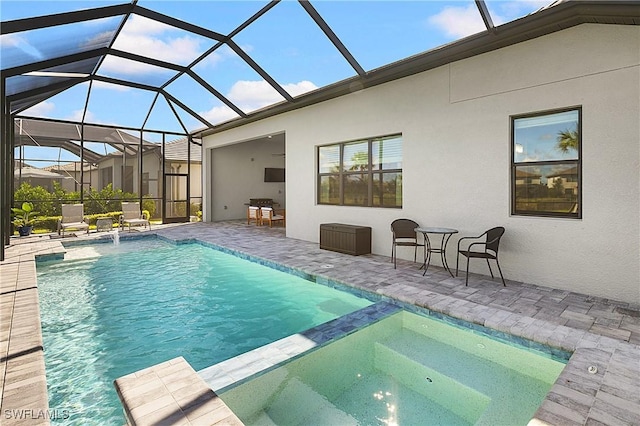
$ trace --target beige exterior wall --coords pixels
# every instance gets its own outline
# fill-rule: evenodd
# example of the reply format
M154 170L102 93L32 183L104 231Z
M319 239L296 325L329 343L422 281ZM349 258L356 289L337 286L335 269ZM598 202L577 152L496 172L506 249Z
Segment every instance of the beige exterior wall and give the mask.
M401 216L411 218L423 225L459 228L461 235L477 235L491 226L502 225L507 229L499 254L506 278L640 304L640 27L585 24L326 102L207 137L204 141L204 150L284 130L287 143L287 236L317 242L320 223L339 222L372 226L373 253L390 255L390 221ZM510 216L510 115L582 105L583 218L579 220ZM316 205L316 146L324 144L402 132L404 144L404 206L400 210ZM457 239L450 240L448 262L454 264ZM473 271L486 274L486 265L477 260ZM204 197L211 197L210 187L204 186ZM205 161L210 164L211 151L205 151ZM215 194L206 204L215 206ZM211 212L205 211L205 219L212 220ZM211 171L205 163L205 172L210 179Z

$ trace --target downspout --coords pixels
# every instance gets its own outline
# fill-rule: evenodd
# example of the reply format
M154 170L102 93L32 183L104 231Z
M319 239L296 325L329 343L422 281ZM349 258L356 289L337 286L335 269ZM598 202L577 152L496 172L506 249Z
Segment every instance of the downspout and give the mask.
M83 121L80 126L80 165L81 165L80 172L80 203L83 204L84 202L84 168L85 170L84 163L84 117Z
M162 173L162 177L161 181L162 187L162 197L161 204L162 220L163 224L166 217L166 172L165 149L165 142L166 134L162 132L162 151L161 160L162 168L161 166Z
M140 136L138 154L138 185L139 201L141 210L142 210L143 202L142 183L143 185L143 157L142 159L143 151L143 132L141 128L140 132Z
M10 211L11 202L10 189L13 185L13 170L10 153L12 150L11 129L13 128L10 115L9 106L6 97L6 79L3 75L0 80L0 113L1 117L0 124L1 128L0 135L0 165L3 171L0 175L2 178L2 183L0 183L0 239L2 243L0 246L0 261L5 259L5 246L9 246L10 228Z
M186 196L187 200L186 214L188 219L190 220L191 204L190 190L191 188L191 150L192 138L191 134L188 134L187 139L187 180L187 186L186 190L187 190Z

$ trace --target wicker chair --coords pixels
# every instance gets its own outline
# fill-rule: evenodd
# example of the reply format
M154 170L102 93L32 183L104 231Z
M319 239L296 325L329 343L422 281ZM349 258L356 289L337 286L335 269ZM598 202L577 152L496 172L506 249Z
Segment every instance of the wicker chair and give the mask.
M391 229L393 238L392 243L392 252L391 256L394 263L394 270L397 265L397 246L408 247L414 247L414 262L417 260L417 251L418 247L422 247L426 251L425 244L418 243L417 236L415 229L419 227L418 223L409 219L396 219L391 224Z
M468 286L469 262L470 258L481 258L486 260L492 279L494 276L489 261L491 259L496 261L502 282L504 287L506 284L498 260L498 253L500 240L505 231L505 227L495 227L488 230L482 234L476 237L464 237L459 239L458 244L458 249L456 265L456 277L458 274L458 264L460 255L467 257L466 276L465 285ZM461 249L461 243L465 240L481 240L470 243L466 249ZM475 246L483 247L483 250L471 250Z

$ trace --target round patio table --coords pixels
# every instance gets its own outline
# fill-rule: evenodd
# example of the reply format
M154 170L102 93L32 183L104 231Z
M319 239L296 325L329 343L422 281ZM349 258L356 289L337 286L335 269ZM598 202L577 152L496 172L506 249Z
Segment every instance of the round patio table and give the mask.
M426 244L425 257L424 261L420 269L424 268L423 276L425 275L430 263L432 253L441 254L442 264L444 268L452 277L454 276L449 267L446 258L446 247L448 242L452 235L458 233L458 229L437 227L417 227L414 231L422 233ZM432 234L441 235L440 247L432 247L428 234Z

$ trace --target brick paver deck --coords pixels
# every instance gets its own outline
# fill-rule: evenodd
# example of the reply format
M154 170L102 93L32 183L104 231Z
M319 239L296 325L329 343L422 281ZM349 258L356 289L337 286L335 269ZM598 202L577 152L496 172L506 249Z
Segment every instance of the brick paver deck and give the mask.
M153 232L173 240L196 239L271 261L318 276L456 317L541 343L573 351L573 356L536 414L533 424L640 424L640 306L551 288L540 285L510 281L507 275L507 287L502 287L500 282L481 275L471 275L468 288L464 284L464 278L453 278L441 269L432 266L424 277L417 264L400 260L395 270L388 257L377 255L351 256L319 249L318 244L287 238L281 228L258 227L239 221L221 223L194 223L165 228L155 227ZM59 240L50 240L46 237L35 237L28 239L17 239L7 250L7 259L0 264L1 292L0 365L2 397L0 410L4 424L47 424L46 419L19 420L5 417L6 409L33 410L32 417L47 409L46 391L35 274L34 254L52 255L63 250ZM590 366L597 366L597 373L588 372ZM99 237L92 233L88 238Z

